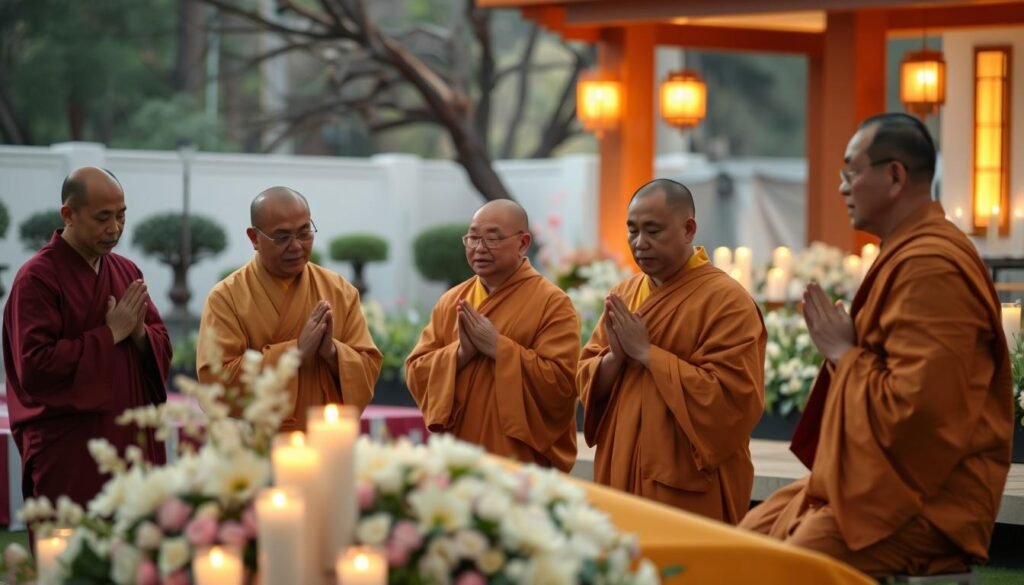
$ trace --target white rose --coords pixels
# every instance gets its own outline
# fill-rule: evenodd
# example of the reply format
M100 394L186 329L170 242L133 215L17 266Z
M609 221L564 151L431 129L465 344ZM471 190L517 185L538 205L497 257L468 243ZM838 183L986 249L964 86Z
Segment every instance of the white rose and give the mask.
M112 557L112 561L110 577L118 585L134 585L138 567L142 559L141 553L133 547L126 544L118 547Z
M388 494L399 494L403 486L403 480L402 469L396 464L390 464L380 469L378 469L371 474L371 479L373 483L381 493Z
M476 565L479 570L486 575L492 575L498 572L504 567L506 559L504 552L498 549L492 549L483 553L480 557L476 559Z
M451 581L450 567L443 559L435 555L426 554L420 560L418 564L418 568L421 575L426 578L426 581L435 585L449 585Z
M580 564L578 559L552 555L544 554L534 556L527 566L526 574L521 578L519 582L532 584L541 583L548 585L576 585Z
M476 512L483 520L500 521L511 507L512 503L508 495L499 491L490 491L481 496L476 505Z
M379 546L387 539L391 526L391 518L388 514L382 513L377 513L359 522L356 533L357 538L361 543L371 546Z
M158 564L161 575L165 576L184 566L189 561L190 555L189 545L184 537L173 538L165 539L161 545L158 557Z
M446 532L453 532L468 525L471 514L468 502L460 499L448 490L444 490L435 485L428 485L423 488L413 491L407 499L421 527L427 530L433 529L439 526Z
M488 539L477 530L459 530L454 537L454 543L459 555L463 558L473 560L477 559L487 552L489 544Z
M160 528L152 522L146 521L141 524L137 529L135 535L135 545L139 548L145 550L157 550L160 546L163 540L164 535Z
M427 547L427 555L437 557L444 560L448 566L454 566L459 559L459 551L455 542L451 539L443 537L439 537L431 540Z

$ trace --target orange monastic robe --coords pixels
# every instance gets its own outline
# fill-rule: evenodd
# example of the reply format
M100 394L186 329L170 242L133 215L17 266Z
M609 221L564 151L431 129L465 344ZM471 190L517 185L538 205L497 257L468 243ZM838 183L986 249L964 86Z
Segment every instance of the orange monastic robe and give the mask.
M580 342L579 323L573 306L566 294L544 278L524 259L517 271L499 288L482 297L476 276L446 292L437 303L416 347L406 361L408 386L423 413L428 428L435 432L449 432L461 439L479 444L493 454L567 471L573 467L576 455L575 413L577 400L573 379L577 364ZM458 331L457 302L463 299L480 302L478 309L498 329L497 360L479 355L457 372Z
M774 494L749 514L743 526L837 557L863 571L875 574L898 572L917 574L955 570L987 558L987 550L1009 467L1013 418L1008 353L1001 326L999 301L987 271L969 240L946 219L939 203L932 203L908 219L882 245L881 252L858 291L852 306L857 343L835 366L822 369L792 447L811 468L810 476Z
M249 349L262 351L265 363L273 364L288 350L296 347L298 335L317 303L322 299L330 302L333 318L333 337L337 355L339 376L335 377L323 360L317 356L301 368L289 387L294 403L294 413L283 422L281 431L304 430L307 409L313 406L339 402L355 406L361 411L371 400L382 362L382 355L373 342L361 311L358 291L338 274L308 262L305 269L293 282L283 283L268 272L256 254L250 262L216 285L208 296L201 320L200 331L212 325L223 354L223 367L228 386L237 384L244 352ZM199 380L206 383L222 380L211 372L211 364L206 361L201 333L197 361Z
M584 404L584 434L589 445L596 445L595 481L686 510L735 524L748 509L753 480L753 467L749 450L749 435L763 413L763 374L767 335L759 311L749 294L727 274L709 264L703 249L697 249L695 260L671 280L652 290L637 312L648 328L651 344L651 370L631 360L615 383L607 401L597 401L591 390L601 358L608 350L603 315L582 355L576 382ZM615 286L612 291L629 303L642 291L647 275L639 274Z

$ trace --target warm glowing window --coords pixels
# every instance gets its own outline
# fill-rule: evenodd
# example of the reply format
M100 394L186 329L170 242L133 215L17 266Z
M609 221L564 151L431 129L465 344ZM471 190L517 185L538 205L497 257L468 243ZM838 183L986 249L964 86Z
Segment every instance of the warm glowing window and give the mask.
M1005 235L1009 232L1009 191L1008 186L1010 131L1010 47L1005 47L991 48L976 48L975 53L975 89L973 175L973 194L974 226L976 232L984 231L993 217L998 217L1000 232Z

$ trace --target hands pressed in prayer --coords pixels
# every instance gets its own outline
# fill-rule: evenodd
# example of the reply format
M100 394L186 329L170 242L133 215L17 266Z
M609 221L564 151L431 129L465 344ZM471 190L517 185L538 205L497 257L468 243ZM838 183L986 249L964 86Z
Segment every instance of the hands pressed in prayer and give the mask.
M330 311L330 305L325 301L321 300L314 308L305 324L300 332L297 342L297 346L300 352L303 363L305 363L317 352L321 345L326 330L326 325L324 322L325 315Z
M467 317L464 316L464 312L463 305L468 305L467 301L461 300L457 306L457 317L459 340L458 357L457 357L460 368L474 358L479 354L479 350L474 344L466 329L466 323Z
M106 324L112 331L115 343L119 343L130 336L134 336L138 327L143 327L144 336L144 325L139 324L143 322L147 307L146 302L146 284L141 280L136 280L128 286L119 302L112 295L108 299L108 306L106 314Z
M333 342L333 314L330 305L325 301L320 302L326 304L327 308L323 316L322 321L324 328L324 332L318 349L318 353L321 358L329 362L336 360L337 354L337 350Z
M610 294L606 299L606 318L610 323L615 338L626 356L648 367L650 362L650 339L646 326L638 316L630 311L624 301L615 294Z
M833 305L818 283L813 282L808 285L804 295L804 315L810 336L820 353L834 365L838 363L844 354L856 344L856 334L852 319L840 300Z
M606 297L604 310L605 312L605 317L603 321L603 326L605 334L608 339L609 347L608 359L616 368L620 367L628 357L625 352L612 324L613 319L612 314L614 310L609 297Z
M493 359L496 359L498 332L493 323L474 309L466 301L461 301L458 307L458 315L460 324L476 349L481 353Z

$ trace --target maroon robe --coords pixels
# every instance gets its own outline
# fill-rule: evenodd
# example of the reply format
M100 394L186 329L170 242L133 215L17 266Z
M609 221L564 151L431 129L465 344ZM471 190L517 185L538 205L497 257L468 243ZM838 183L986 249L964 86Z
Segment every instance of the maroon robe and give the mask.
M22 458L23 492L26 497L67 495L84 506L101 488L107 477L101 476L87 449L88 439L107 438L121 453L128 445L137 444L137 429L115 424L115 419L126 409L166 401L165 386L172 354L168 333L155 306L147 298L146 331L151 353L144 356L128 337L116 346L105 318L110 295L119 300L132 282L143 277L135 263L114 253L101 257L98 273L61 237L59 229L47 244L23 265L15 278L4 310L3 347L7 394L12 433ZM162 464L165 456L162 443L157 443L150 431L143 449L148 460Z

